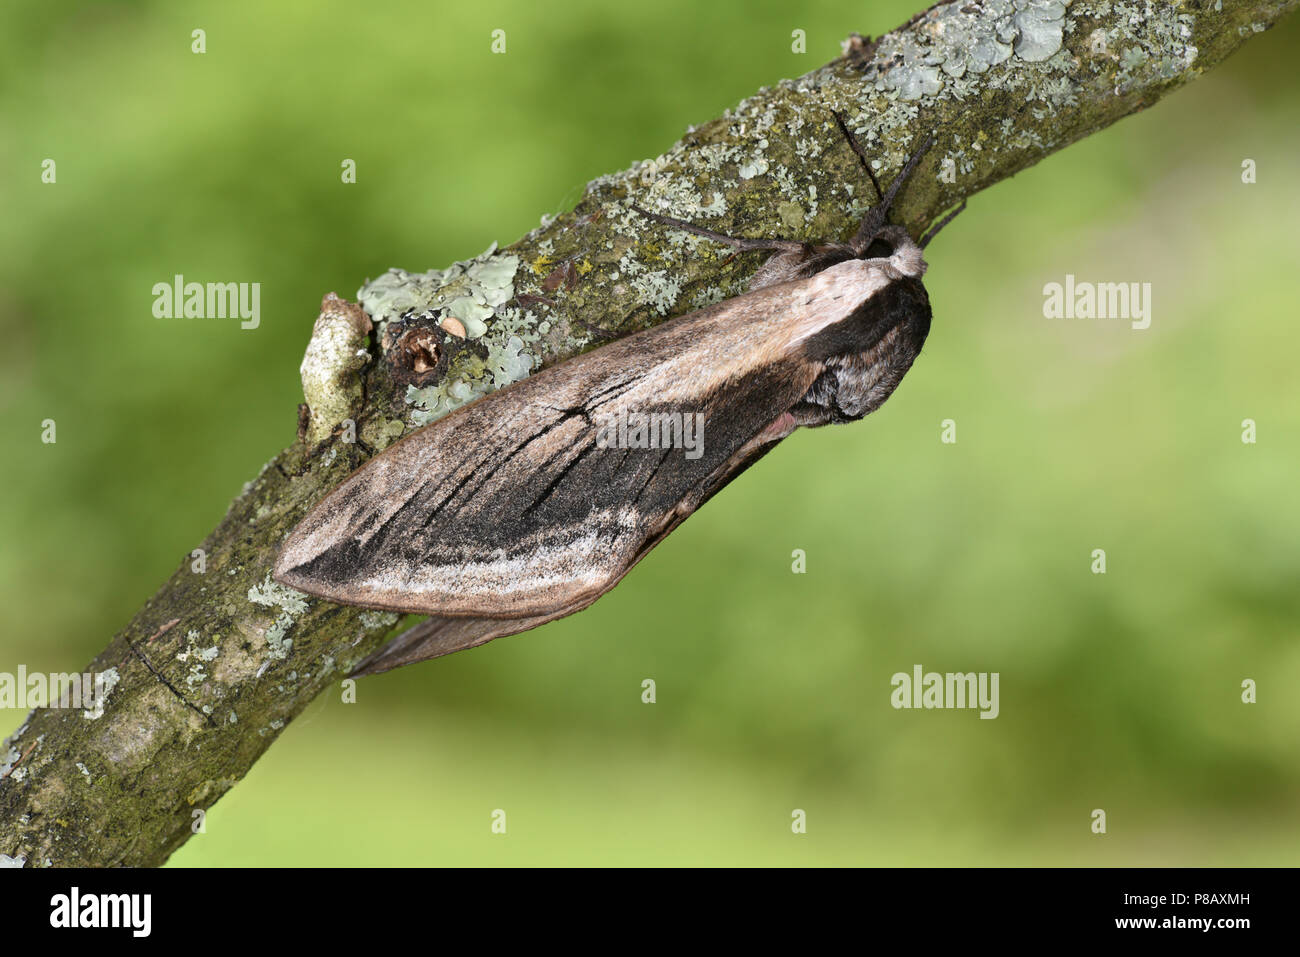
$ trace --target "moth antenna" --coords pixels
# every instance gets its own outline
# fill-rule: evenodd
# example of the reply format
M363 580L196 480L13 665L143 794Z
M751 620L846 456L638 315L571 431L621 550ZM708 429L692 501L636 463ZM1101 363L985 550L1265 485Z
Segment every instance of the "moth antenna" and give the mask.
M921 145L916 152L911 155L891 184L888 190L879 203L868 211L859 229L849 244L859 250L865 249L878 230L886 223L890 208L900 189L913 172L922 158L934 143L934 134L930 134Z
M966 208L966 201L964 198L959 205L923 234L918 243L921 248L925 248L928 244L940 231L945 226L949 223L961 212Z
M629 204L630 208L643 216L661 224L675 228L731 246L741 251L758 250L805 250L808 244L799 241L783 239L754 239L731 236L696 226L685 221L649 212L634 204Z
M841 131L858 157L862 167L867 174L875 190L878 202L882 202L885 199L878 180L866 152L854 134L848 127L842 115L836 111L830 111Z

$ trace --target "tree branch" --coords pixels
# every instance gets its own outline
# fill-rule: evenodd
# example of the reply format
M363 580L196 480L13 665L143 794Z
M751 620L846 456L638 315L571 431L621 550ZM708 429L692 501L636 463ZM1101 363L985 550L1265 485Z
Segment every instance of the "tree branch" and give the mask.
M317 602L269 581L279 543L309 507L378 449L451 408L609 339L738 293L762 259L654 224L628 210L628 202L730 234L836 240L849 234L874 195L831 116L842 111L888 178L931 130L938 137L894 214L914 235L951 205L1154 101L1218 63L1250 36L1273 25L1300 0L1190 0L1180 3L1031 0L959 0L934 7L875 43L852 37L843 57L797 80L761 90L722 117L692 130L663 156L591 183L578 206L503 250L427 275L390 272L360 291L366 313L327 297L302 366L305 396L298 441L262 468L204 542L87 669L108 675L108 697L95 709L38 709L0 750L0 856L33 865L157 865L190 836L193 810L208 808L245 774L290 720L384 640L397 616Z

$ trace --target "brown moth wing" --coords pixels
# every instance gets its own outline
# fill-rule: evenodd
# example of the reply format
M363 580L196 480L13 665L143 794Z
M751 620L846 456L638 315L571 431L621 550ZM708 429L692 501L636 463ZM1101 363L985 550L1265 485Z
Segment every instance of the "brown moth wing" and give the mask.
M357 665L349 676L358 677L380 673L402 666L472 648L497 638L517 634L585 609L601 595L596 595L578 601L551 614L518 619L432 616L405 630ZM780 436L775 434L770 438L763 437L748 444L710 483L710 491L697 503L685 503L690 507L674 509L675 520L647 543L635 560L605 587L605 592L614 587L632 567L708 498L760 458L780 441Z
M852 259L803 280L768 287L692 313L542 371L440 419L391 447L362 467L316 506L290 535L276 564L275 579L289 586L341 603L450 617L548 620L584 607L617 582L642 555L737 472L727 465L801 398L822 369L801 352L800 342L843 318L890 280L878 265ZM596 443L598 417L618 411L704 413L703 455L687 460L682 449L600 449Z

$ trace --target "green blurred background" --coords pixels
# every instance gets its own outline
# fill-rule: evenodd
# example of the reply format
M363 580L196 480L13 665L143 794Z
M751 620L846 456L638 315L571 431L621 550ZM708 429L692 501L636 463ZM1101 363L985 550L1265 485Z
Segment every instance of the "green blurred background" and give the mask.
M361 682L356 705L323 695L218 806L172 864L1294 864L1300 856L1300 596L1295 211L1300 205L1295 18L1171 98L980 195L929 251L934 326L925 353L892 401L860 425L798 434L705 508L591 610L526 636ZM0 429L7 452L0 466L0 670L82 667L218 521L243 482L294 436L298 364L323 292L345 294L392 265L422 271L509 241L576 201L586 180L652 155L756 89L830 60L847 32L884 33L918 9L916 0L869 3L617 3L57 3L7 2L0 32ZM174 274L262 283L262 328L153 319L150 287ZM1153 325L1043 319L1041 286L1070 272L1084 279L1153 283ZM919 663L931 671L999 671L1002 715L891 709L889 676ZM1240 703L1241 679L1259 682L1259 704ZM340 185L342 158L358 161L358 184ZM1108 574L1090 574L1091 549L1107 549ZM43 418L58 420L57 445L39 443ZM1107 810L1109 834L1090 833L1092 808ZM489 833L494 808L507 810L508 836ZM958 444L940 444L940 420L957 421ZM494 28L507 30L508 54L488 53ZM1240 183L1242 159L1258 161L1258 184ZM791 834L791 809L808 812L808 834ZM57 185L40 184L43 158L57 160ZM792 29L807 30L808 54L790 53ZM1241 443L1242 419L1258 420L1258 444ZM207 54L190 53L192 29L207 30ZM807 551L807 574L790 573L794 548ZM645 677L657 681L657 704L640 703ZM22 723L22 712L1 713L0 734Z

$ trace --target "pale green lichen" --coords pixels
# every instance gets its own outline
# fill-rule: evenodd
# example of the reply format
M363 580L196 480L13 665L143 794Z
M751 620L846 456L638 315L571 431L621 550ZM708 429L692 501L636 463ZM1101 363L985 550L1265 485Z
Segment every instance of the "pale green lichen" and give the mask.
M178 662L187 663L193 658L203 662L211 662L219 655L220 651L219 643L206 648L198 648L196 644L202 640L202 636L197 630L191 629L186 633L186 643L184 648L176 653L175 658ZM211 640L219 641L220 635L214 635ZM197 665L193 667L201 667Z
M280 608L280 613L265 633L265 639L270 653L268 661L263 668L272 660L285 659L292 647L292 640L285 637L288 631L308 607L306 594L272 581L268 572L261 584L250 587L247 597L250 602L267 607Z
M16 857L11 857L4 854L0 854L0 868L23 868L27 859L25 855L20 855Z
M739 167L738 173L741 179L751 179L767 172L769 167L767 158L760 155L757 155ZM762 149L766 146L766 142L760 142L758 148Z
M946 78L961 78L968 72L979 75L1015 56L1028 63L1046 60L1062 48L1065 11L1071 0L986 0L977 5L957 3L938 5L925 13L914 29L904 30L881 39L873 63L876 90L894 92L901 100L912 101L936 94L945 87Z
M1199 52L1192 40L1195 17L1188 13L1172 11L1169 4L1156 3L1151 0L1135 0L1129 3L1116 3L1113 8L1118 17L1110 29L1101 32L1104 45L1110 51L1119 50L1120 72L1116 81L1116 91L1122 94L1136 85L1168 80L1185 73L1195 61Z
M406 400L412 407L412 425L421 426L484 395L527 377L534 368L535 358L527 349L529 342L519 335L507 333L504 328L494 325L492 332L480 341L488 355L481 356L468 350L459 353L441 380L424 388L408 386ZM538 334L535 329L528 337L535 342Z
M413 425L421 426L483 395L527 377L537 365L537 355L530 349L540 337L534 322L525 321L532 314L508 304L515 296L515 277L521 261L515 254L497 253L495 243L478 258L420 274L394 268L359 289L358 299L380 327L411 314L431 319L439 325L453 319L459 322L471 347L457 350L440 380L421 389L409 385L406 395Z
M445 269L432 269L424 273L412 273L396 268L365 284L357 293L358 299L379 327L408 313L434 312L439 319L455 318L463 324L468 339L477 340L487 333L487 322L514 294L513 278L520 262L516 255L497 253L495 244L474 260L458 262Z
M292 648L292 639L287 638L286 634L293 624L293 620L286 615L280 615L266 631L264 637L269 650L269 660L284 660Z
M261 584L252 586L246 595L250 602L267 607L278 607L284 612L292 616L299 616L308 609L307 596L303 593L273 581L268 573Z
M368 631L383 629L387 630L396 624L400 616L395 613L374 611L363 611L358 618L362 626Z

